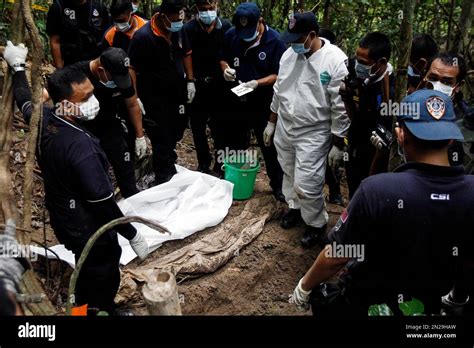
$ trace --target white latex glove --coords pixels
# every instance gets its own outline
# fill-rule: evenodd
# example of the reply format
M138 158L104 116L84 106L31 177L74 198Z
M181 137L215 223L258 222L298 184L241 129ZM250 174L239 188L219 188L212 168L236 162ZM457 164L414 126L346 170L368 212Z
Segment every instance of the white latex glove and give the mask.
M138 158L140 159L144 157L146 155L147 151L147 145L145 137L143 135L143 137L135 139L135 152Z
M302 283L302 279L301 278L293 293L292 300L293 298L293 303L295 303L298 309L302 311L307 311L310 307L309 301L312 290L306 291L302 289L301 284Z
M370 139L371 142L373 146L380 150L383 149L385 145L386 145L382 139L376 132L377 131L373 131L371 136Z
M457 316L461 316L463 313L464 306L469 302L469 298L468 296L464 303L458 303L453 300L452 290L451 292L441 298L442 305L441 306L441 310L442 314L446 315Z
M339 168L344 166L343 159L344 155L344 151L338 148L337 146L333 145L329 153L328 158L328 164L335 174L339 172Z
M254 90L258 87L258 83L257 80L253 80L249 81L243 84L244 87L251 88L253 90Z
M264 128L263 139L265 146L269 147L271 145L273 136L275 131L276 125L277 124L269 121L268 120L267 125L265 129Z
M7 44L5 48L3 56L6 61L10 67L19 66L17 65L25 64L28 51L28 48L22 43L16 46L10 41L7 41Z
M194 82L187 82L187 103L192 103L192 102L194 98L196 93L196 89L195 84Z
M145 115L146 114L143 104L140 99L141 98L137 98L137 101L139 105L142 115Z
M129 241L131 246L133 250L141 260L145 259L149 252L149 249L148 244L142 235L138 232L137 232L136 236L131 240Z
M227 67L224 71L223 76L225 80L225 81L232 82L236 80L236 70L229 67Z

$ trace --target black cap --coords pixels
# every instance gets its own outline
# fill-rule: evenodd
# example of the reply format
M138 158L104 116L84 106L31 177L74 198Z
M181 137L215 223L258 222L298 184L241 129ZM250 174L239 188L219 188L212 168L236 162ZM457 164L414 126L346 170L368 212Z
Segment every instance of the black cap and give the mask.
M301 36L309 34L311 31L315 31L317 35L319 31L319 26L315 15L311 12L300 13L290 14L288 28L288 30L280 36L280 40L286 43L296 42Z
M184 9L186 5L185 1L183 0L163 0L160 6L159 7L159 11L163 13L170 13L168 14L174 13L178 13Z
M131 79L129 73L129 58L127 54L123 49L114 47L109 47L101 54L100 59L101 64L104 68L108 72L112 75L112 79L120 89L124 89L129 88L132 84Z

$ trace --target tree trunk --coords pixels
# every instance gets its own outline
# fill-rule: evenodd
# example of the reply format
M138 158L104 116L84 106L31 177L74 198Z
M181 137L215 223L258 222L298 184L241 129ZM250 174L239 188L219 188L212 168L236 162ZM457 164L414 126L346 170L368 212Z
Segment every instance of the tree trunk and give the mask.
M462 7L460 16L459 21L459 30L456 34L453 41L452 46L450 50L456 53L462 53L464 50L464 44L468 42L469 36L469 32L471 27L472 21L472 16L474 15L474 11L473 0L464 0L462 3Z
M23 229L31 229L32 209L33 172L40 121L42 116L43 104L43 81L41 67L44 55L44 49L40 37L39 31L34 22L31 10L31 0L21 0L23 15L28 34L32 44L32 48L31 52L32 58L31 74L32 90L32 113L30 123L30 133L27 151L24 173L23 195L24 199L23 216Z
M399 102L406 96L407 78L407 70L411 49L411 44L413 37L413 21L416 2L411 0L404 0L403 9L403 17L400 28L399 54L397 64L396 77L395 101ZM401 159L397 152L397 144L395 141L390 150L389 171L393 171L401 162ZM392 134L395 135L395 128L396 118L394 115L392 123Z
M8 221L15 223L17 216L17 211L14 198L12 194L11 185L11 177L9 167L9 154L12 137L12 125L14 112L13 99L12 76L10 70L7 68L4 79L0 111L0 201L3 221L6 223ZM12 32L11 40L15 45L24 41L23 20L23 16L20 15L21 11L20 2L15 2L13 8L12 13L11 34Z
M323 8L323 12L322 27L328 29L330 29L331 21L331 5L330 0L325 0Z
M448 29L447 34L445 50L449 51L451 47L451 40L453 24L453 16L455 4L456 1L455 0L451 0L450 9L448 20Z

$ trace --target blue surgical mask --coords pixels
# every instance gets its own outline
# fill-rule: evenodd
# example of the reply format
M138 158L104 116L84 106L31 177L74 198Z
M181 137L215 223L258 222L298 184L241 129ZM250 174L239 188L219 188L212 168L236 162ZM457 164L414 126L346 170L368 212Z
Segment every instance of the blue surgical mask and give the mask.
M408 76L413 77L420 77L420 75L416 73L415 72L412 66L410 65L408 65L407 72Z
M113 81L109 81L105 82L105 83L101 81L101 82L105 87L113 89L113 88L117 88L117 86L115 82Z
M303 43L291 43L291 47L297 55L298 54L305 54L309 52L311 47L307 48L305 46L307 39L308 41L309 35Z
M254 40L258 37L259 34L258 27L254 35L250 38L242 39L246 42L250 42Z
M358 78L362 79L366 79L371 77L372 75L370 71L375 64L371 65L371 66L359 63L356 59L355 64L355 71Z
M183 21L181 20L182 21L172 22L165 14L166 19L171 23L170 27L166 27L167 30L171 32L179 32L183 27Z
M108 80L106 73L105 75L107 80L108 81L104 82L103 81L99 79L99 80L103 86L104 85L107 88L114 89L112 88L117 88L117 87L116 83L112 80Z
M204 24L209 25L217 18L217 11L213 11L209 10L210 11L199 11L199 18Z

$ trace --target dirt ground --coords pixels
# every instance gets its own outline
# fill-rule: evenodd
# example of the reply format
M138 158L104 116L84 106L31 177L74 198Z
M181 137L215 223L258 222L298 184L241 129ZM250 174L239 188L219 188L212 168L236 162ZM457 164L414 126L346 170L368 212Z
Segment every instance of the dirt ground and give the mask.
M198 278L181 280L178 287L183 314L188 315L301 315L289 301L289 296L300 278L313 262L319 251L319 247L309 250L303 249L299 242L303 232L303 226L288 230L281 229L279 221L273 220L266 224L262 233L250 244L241 250L230 261L215 272ZM62 311L67 291L67 286L71 270L64 264L59 267L57 261L50 262L49 279L46 274L45 260L41 260L35 263L35 267L47 293L60 312ZM15 123L16 130L11 153L11 167L13 188L18 198L18 209L22 211L21 188L27 136L23 130L24 126L18 117ZM43 194L41 178L36 174L33 214L33 223L34 231L30 233L32 242L43 243L45 238L48 246L58 244L49 224L47 213L43 224ZM197 164L191 132L186 130L184 139L177 145L178 164L190 169L195 169ZM144 264L160 257L200 238L209 231L205 230L197 233L184 240L168 242L148 257ZM264 165L258 175L255 190L255 195L271 194ZM329 204L327 207L330 217L329 227L334 225L343 208ZM143 301L139 300L126 305L138 314L147 314ZM235 215L243 204L235 201L228 214ZM344 185L343 194L347 197ZM127 267L133 267L133 262Z

